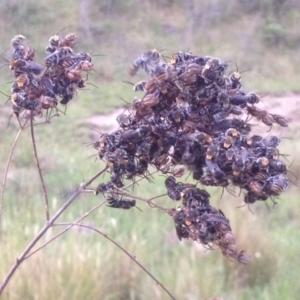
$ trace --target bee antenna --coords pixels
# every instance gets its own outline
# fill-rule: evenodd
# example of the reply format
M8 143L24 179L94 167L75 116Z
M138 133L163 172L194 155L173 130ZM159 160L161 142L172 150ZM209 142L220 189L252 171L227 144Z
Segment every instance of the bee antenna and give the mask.
M141 211L142 213L143 211L135 205L135 207Z
M238 66L236 62L235 63L237 73L238 71Z
M130 105L132 104L126 101L126 100L121 97L119 98L124 102L129 105Z
M57 35L69 27L70 26L67 26L57 32L56 35Z
M298 187L298 185L290 179L287 179L292 183L297 187ZM293 174L293 177L294 175L297 180L298 178L290 171L287 172L291 172L289 173Z
M10 98L10 95L8 95L4 93L1 91L0 92L0 93Z
M99 89L97 86L91 83L87 83L85 84L91 85L98 89Z
M10 115L8 120L7 129L9 127L11 120L13 116L14 115Z
M93 54L92 57L99 56L103 56L104 57L106 55L102 54Z
M1 55L1 58L5 60L9 65L10 61Z
M121 82L126 83L134 86L134 83L127 81L123 81Z

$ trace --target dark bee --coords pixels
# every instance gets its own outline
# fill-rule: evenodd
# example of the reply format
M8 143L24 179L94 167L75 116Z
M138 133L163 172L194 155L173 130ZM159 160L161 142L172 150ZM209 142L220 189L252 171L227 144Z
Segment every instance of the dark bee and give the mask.
M263 190L263 185L257 180L253 180L249 183L249 187L253 194L257 195L261 195Z
M60 102L60 103L64 105L68 104L69 101L72 100L75 94L77 89L77 85L73 83L70 84L62 90L62 98Z
M271 177L267 180L263 190L265 194L266 194L270 196L278 196L284 191L288 188L288 180L285 174L280 174Z
M58 48L60 41L60 37L57 35L53 35L55 36L50 37L48 45L46 49L45 50L48 55L53 53Z
M74 44L75 44L77 37L74 33L70 33L66 34L64 38L60 40L59 41L59 47L68 47L73 48ZM50 41L49 42L50 44Z
M280 139L278 137L274 136L270 136L268 137L261 140L261 141L263 144L264 145L267 147L275 147L280 143Z
M210 159L205 158L207 159L205 160L208 170L210 171L214 178L218 180L224 178L225 176L224 172L221 170L217 163Z
M186 217L184 212L181 208L180 210L177 210L175 214L173 216L176 232L177 236L180 241L183 239L181 238L188 238L189 236L189 231L187 226L185 223L185 219Z
M52 53L48 55L45 59L46 66L49 68L55 67L56 66L61 62L68 56L73 53L73 52L72 48L68 47L61 47L63 48L59 48Z
M161 57L161 56L160 52L154 49L146 52L135 60L129 69L129 73L132 77L133 76L137 73L140 68L144 69L146 73L150 74L148 75L153 75L155 68L159 62Z
M132 207L136 206L136 200L132 200L124 199L121 197L119 199L119 197L115 195L110 195L112 196L107 197L107 201L109 205L108 206L113 208L128 209L132 208Z
M207 160L211 160L214 157L218 156L220 148L218 144L210 144L207 148L206 154L206 158Z
M106 183L100 183L94 191L94 194L97 195L100 193L104 194L104 193L117 191L117 190L113 184L111 183L113 182L108 182Z
M165 181L165 185L167 189L168 196L173 200L178 201L181 199L181 190L177 183L175 178L173 176L169 176Z
M121 114L117 117L117 121L120 127L124 128L125 129L129 127L135 122L133 116L131 114L127 114L123 113Z
M287 168L285 164L280 160L276 159L272 159L270 160L269 161L269 169L268 169L270 176L273 176L281 174L286 174L287 172Z
M281 116L276 114L272 114L272 116L276 123L283 127L288 127L288 123L287 119Z

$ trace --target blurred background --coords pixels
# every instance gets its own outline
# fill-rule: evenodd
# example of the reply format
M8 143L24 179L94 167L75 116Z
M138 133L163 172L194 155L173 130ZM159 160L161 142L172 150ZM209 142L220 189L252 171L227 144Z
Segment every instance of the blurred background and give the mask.
M230 261L217 249L209 251L192 241L178 241L171 217L142 203L137 204L144 212L134 209L127 211L111 209L105 206L89 217L87 222L101 229L125 248L169 289L177 299L205 299L216 296L231 300L248 299L298 299L300 291L298 281L300 240L299 169L299 121L298 117L300 82L300 3L296 0L236 0L228 1L130 0L126 1L106 0L59 1L1 0L0 7L1 52L3 57L0 76L0 91L9 95L13 76L5 60L9 58L9 43L14 34L22 34L36 50L36 61L43 63L49 38L60 31L62 35L74 31L79 38L74 50L92 53L95 72L89 75L89 81L95 85L80 91L68 105L66 114L52 119L51 124L35 127L38 151L49 195L50 209L52 214L66 201L65 194L71 187L89 178L103 166L100 161L94 161L95 150L83 144L94 140L97 133L114 130L116 123L115 118L135 96L131 85L123 81L137 82L147 76L141 72L132 79L128 74L128 67L134 59L148 49L158 48L167 57L177 51L189 51L194 54L214 56L229 62L228 72L238 71L242 73L242 81L245 91L259 93L262 97L262 108L284 115L291 122L287 130L274 126L271 132L281 137L280 153L290 155L282 158L289 167L290 188L275 202L255 203L249 207L243 203L243 196L236 188L235 197L220 188L209 188L212 205L221 209L230 220L232 229L236 236L238 247L251 255L251 261L246 266ZM23 263L14 275L4 294L3 299L167 299L168 295L126 256L104 237L79 228L70 231ZM21 135L11 161L2 211L0 273L1 281L17 257L45 221L43 195L34 161L29 130L25 130ZM13 117L8 127L11 109L6 96L2 94L0 124L1 135L0 170L3 175L11 146L18 130L17 120ZM101 196L85 195L76 200L59 220L65 221L75 220L102 200ZM165 193L164 177L158 175L152 184L145 181L135 186L134 194L149 197ZM254 127L263 135L270 136L269 127ZM59 228L51 228L42 241L46 241L57 232ZM168 198L156 201L167 208L173 205ZM101 182L109 179L101 177L93 186Z

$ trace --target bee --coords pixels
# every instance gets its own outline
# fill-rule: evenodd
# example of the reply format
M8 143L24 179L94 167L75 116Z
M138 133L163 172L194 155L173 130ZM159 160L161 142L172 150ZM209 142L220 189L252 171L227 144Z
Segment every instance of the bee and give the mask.
M240 173L240 172L244 171L244 170L246 166L246 162L248 157L248 153L246 149L244 148L242 148L240 152L240 153L235 156L235 160L232 165L233 174L234 176L238 176Z
M63 88L62 99L60 101L61 104L66 105L74 96L76 92L77 86L75 83L70 83L64 90Z
M254 179L259 181L260 182L264 182L268 179L269 175L267 171L266 173L265 169L264 171L261 171L256 174L255 173Z
M241 74L237 72L234 72L230 74L227 78L229 87L232 89L240 89L242 87L241 80Z
M144 92L148 90L145 88L147 83L146 81L141 81L139 82L138 83L134 85L133 90L136 91L142 91Z
M130 127L134 122L134 119L132 115L131 114L127 114L123 113L119 115L118 114L117 121L118 123L121 128L126 129Z
M41 95L39 99L39 100L41 104L43 109L56 108L58 103L57 99L55 98L44 95Z
M259 194L260 196L263 190L263 185L257 180L253 180L249 183L249 187L252 193L259 196Z
M286 176L287 175L281 174L270 177L269 179L268 179L264 187L264 191L267 195L272 196L278 196L284 191L288 188L288 180Z
M230 148L233 143L233 139L232 137L228 135L228 136L226 135L223 140L223 147L226 149Z
M261 140L262 144L266 146L267 147L275 147L279 145L280 141L280 139L278 137L274 136L270 136Z
M203 68L199 65L195 63L190 63L186 68L182 74L178 76L178 80L182 82L185 85L190 85L194 83L197 79L197 76L202 74L201 73Z
M53 53L54 52L55 52L58 47L60 43L60 37L57 35L52 35L54 36L50 37L48 45L45 50L45 51L48 55Z
M264 144L262 140L264 139L260 136L258 135L254 135L251 137L247 138L247 145L252 147L255 148L259 146L262 146Z
M194 60L196 57L191 54L193 53L187 52L180 52L182 51L174 53L171 56L171 63L174 64L178 64L184 62L191 61L189 60ZM205 59L204 57L201 57L204 66ZM199 61L200 63L200 59L198 59Z
M284 127L288 127L288 123L287 119L281 116L276 114L272 114L272 116L275 122L281 126Z
M135 161L133 158L130 158L125 164L124 168L127 175L127 179L132 179L136 174L137 176L137 169Z
M68 56L70 56L73 52L72 48L68 47L61 47L63 48L59 48L52 53L48 55L45 59L45 63L47 68L52 68L56 66L61 62Z
M68 47L73 48L74 45L77 38L77 36L73 33L70 33L66 34L64 38L60 40L59 41L59 47ZM49 42L50 44L50 41Z
M181 238L189 238L189 230L186 224L185 223L185 219L186 217L184 212L181 208L180 210L176 210L176 212L173 216L173 218L175 226L177 236L180 241L183 239Z
M27 39L22 35L16 35L11 41L10 48L11 46L12 54L12 58L13 60L26 59L26 56L28 52L28 46L27 48L24 44L24 40Z
M216 180L220 180L226 177L224 173L220 168L216 162L210 159L205 158L207 159L205 161L208 169Z
M144 159L138 159L136 167L136 170L137 174L142 175L144 175L148 168L148 161Z
M285 164L280 160L276 159L273 159L269 160L269 172L270 176L274 176L280 174L286 174L287 172L287 168Z
M218 93L217 101L223 106L221 107L227 108L229 106L230 102L230 98L228 94L224 92L219 92L221 93Z
M211 144L207 147L206 154L206 158L207 160L211 160L213 157L217 157L219 153L220 148L218 144L214 143L216 144Z
M132 207L136 206L136 200L132 199L134 200L123 199L123 197L121 197L110 195L112 196L107 197L107 201L109 205L106 205L113 208L128 209L132 208Z
M135 60L131 65L129 69L129 74L132 76L136 75L140 68L144 69L144 71L150 75L154 74L155 67L159 64L161 58L161 54L158 50L154 49L146 52Z
M172 171L172 175L175 177L182 177L185 173L185 168L183 167L175 169Z
M260 99L259 95L258 95L254 93L250 93L248 94L247 95L247 103L250 104L255 104L259 102L260 100Z
M247 109L248 113L260 120L262 120L262 122L268 126L272 126L272 125L275 121L272 114L269 114L267 111L256 108L258 107L252 106L248 106Z
M109 182L105 183L100 183L96 188L94 191L94 194L97 195L100 193L105 194L103 193L112 192L118 191L117 190L110 180Z
M254 193L248 192L249 193L245 194L244 198L244 202L248 204L254 203L258 198Z
M219 181L211 174L204 174L206 175L202 175L199 179L202 184L206 186L217 186L219 185ZM198 175L197 178L194 179L198 179Z
M169 176L165 181L165 185L167 189L167 193L169 197L173 200L178 201L181 199L181 191L177 183L175 178L173 176Z
M13 115L17 117L18 119L20 114L24 109L24 108L18 106L14 104L12 106L12 111Z
M183 205L188 208L195 208L200 206L202 207L206 207L209 205L209 201L210 195L207 191L197 188L193 187L194 188L189 188L183 191Z
M122 181L122 176L121 171L117 166L115 163L111 168L111 174L110 179L111 177L111 182L118 188L120 188L124 186L123 182Z

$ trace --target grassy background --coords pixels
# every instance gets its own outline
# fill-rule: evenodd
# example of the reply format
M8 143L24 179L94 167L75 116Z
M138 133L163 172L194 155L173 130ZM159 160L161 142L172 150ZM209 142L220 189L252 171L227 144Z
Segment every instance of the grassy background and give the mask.
M36 136L39 154L49 194L51 213L55 212L64 202L63 191L88 178L101 168L101 164L88 157L95 152L83 144L94 137L89 121L91 117L124 105L120 98L131 101L134 96L131 87L121 81L138 81L142 74L133 79L128 76L127 71L129 63L144 51L151 48L166 49L163 53L170 55L173 51L188 50L196 54L215 56L229 61L229 70L235 70L235 61L240 71L251 70L242 74L245 90L266 93L299 90L300 57L299 46L300 9L298 1L256 0L250 2L241 0L227 1L174 1L122 1L106 0L65 1L51 0L44 2L8 0L0 2L1 55L9 59L8 49L10 40L17 33L23 34L36 49L37 59L42 60L49 37L67 26L63 32L74 31L78 36L77 49L106 56L94 57L95 71L88 79L99 87L79 92L77 98L68 105L67 115L54 119L50 125L36 127ZM251 206L252 214L247 207L236 208L243 203L242 196L233 197L227 191L220 200L221 189L210 189L213 205L222 209L229 218L239 246L253 257L247 266L241 266L224 258L218 250L207 251L199 245L188 241L178 242L171 218L138 202L141 210L120 211L104 207L89 217L88 222L100 228L127 249L179 299L206 299L212 296L219 296L225 299L297 299L300 291L298 280L300 236L300 212L298 188L291 183L291 188L278 200L279 204L273 208L270 202L269 209L261 202ZM167 299L167 295L127 257L106 239L87 230L75 228L29 259L16 271L2 299ZM44 223L44 205L42 192L32 154L29 129L22 134L14 154L9 172L3 211L0 246L0 278L4 277L15 259ZM1 137L0 170L2 175L10 148L19 127L14 118L7 129L10 107L2 96L0 122ZM281 134L294 139L282 139L280 152L291 154L291 170L299 179L299 125L291 123L290 128ZM66 221L75 219L101 201L101 197L87 195L76 200L60 219ZM137 195L149 196L164 193L163 177L157 176L154 185L144 182L134 190ZM12 75L4 65L0 77L0 90L9 94ZM58 232L60 228L52 228L45 236L45 241ZM172 205L166 198L157 202L166 206ZM291 176L294 183L299 181Z

